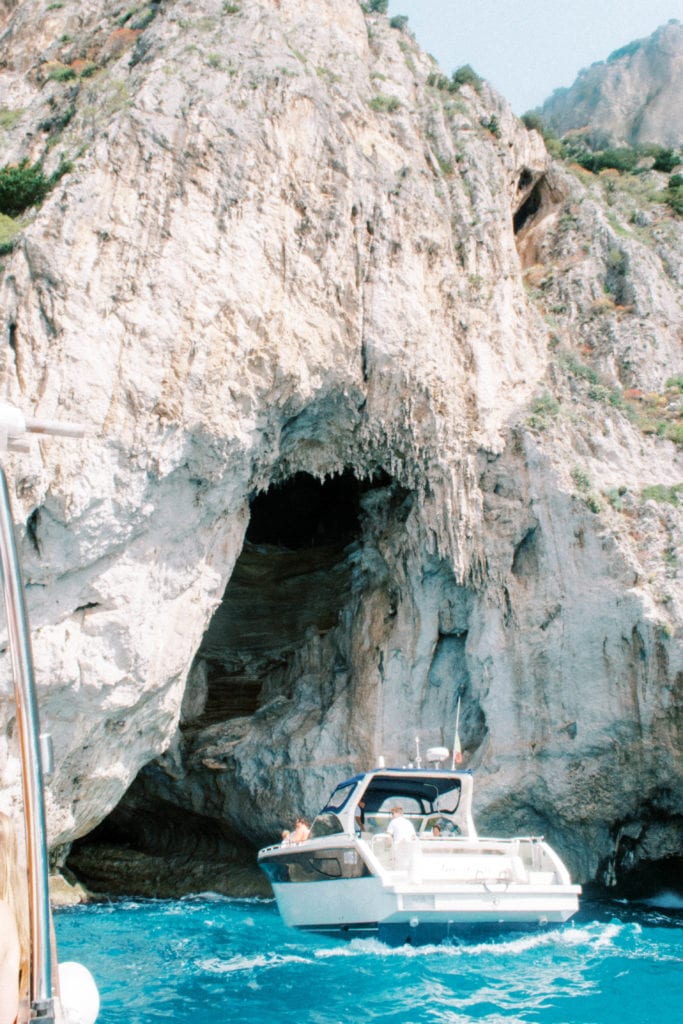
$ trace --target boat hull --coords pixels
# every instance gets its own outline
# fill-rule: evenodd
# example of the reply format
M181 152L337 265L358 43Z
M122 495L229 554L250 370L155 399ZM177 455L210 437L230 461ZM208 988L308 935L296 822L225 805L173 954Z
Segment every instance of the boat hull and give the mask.
M324 883L274 884L273 889L281 915L286 924L295 928L345 936L374 935L393 944L407 942L438 942L447 937L516 928L528 929L560 924L569 919L578 909L579 886L549 887L464 885L427 893L398 887L388 888L379 878L370 877L350 880L331 880Z

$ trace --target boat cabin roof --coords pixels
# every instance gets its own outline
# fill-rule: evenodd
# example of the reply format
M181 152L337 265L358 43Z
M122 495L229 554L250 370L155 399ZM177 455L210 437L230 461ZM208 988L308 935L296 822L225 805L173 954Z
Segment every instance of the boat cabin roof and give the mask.
M445 810L455 811L464 788L468 796L471 791L471 772L439 769L414 769L391 768L362 773L344 781L336 787L321 813L330 811L338 814L347 804L353 795L355 802L362 800L368 813L386 809L387 801L409 801L412 809L424 814L432 812L439 807Z

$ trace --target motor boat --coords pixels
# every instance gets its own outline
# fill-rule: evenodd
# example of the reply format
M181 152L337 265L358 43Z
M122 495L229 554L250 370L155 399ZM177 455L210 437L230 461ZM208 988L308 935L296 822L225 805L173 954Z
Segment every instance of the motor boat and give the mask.
M268 846L258 852L258 863L269 879L285 924L310 931L350 936L373 935L390 944L437 942L450 937L457 938L486 929L537 927L565 922L578 910L581 887L571 882L569 872L557 853L539 836L504 838L478 836L472 816L473 773L466 769L441 767L449 752L443 747L426 751L429 767L387 768L382 766L340 782L312 824L308 840ZM390 823L396 816L405 818L394 839Z

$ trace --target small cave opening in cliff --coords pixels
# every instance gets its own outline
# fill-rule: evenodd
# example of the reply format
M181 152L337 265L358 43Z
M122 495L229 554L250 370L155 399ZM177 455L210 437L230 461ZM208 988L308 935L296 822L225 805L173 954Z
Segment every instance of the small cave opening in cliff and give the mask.
M566 198L564 187L552 174L543 174L534 181L534 174L524 168L518 180L516 201L517 207L513 214L513 230L517 249L523 269L527 269L537 263L545 263L548 257L558 212Z
M543 199L543 179L540 179L534 186L529 194L514 215L513 220L513 228L515 235L518 235L523 228L535 217L542 205ZM520 178L520 189L522 186L522 182Z

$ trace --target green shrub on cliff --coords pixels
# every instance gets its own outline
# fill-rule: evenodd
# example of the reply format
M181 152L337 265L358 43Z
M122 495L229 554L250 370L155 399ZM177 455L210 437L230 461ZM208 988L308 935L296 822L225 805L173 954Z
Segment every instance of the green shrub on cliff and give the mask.
M670 176L668 186L664 194L666 202L674 212L683 217L683 175L679 174L674 174Z
M39 161L30 166L27 160L23 160L19 165L6 165L0 169L0 213L10 217L15 217L34 205L41 203L60 178L71 169L71 164L63 161L52 175L46 176Z
M549 428L553 420L558 416L560 409L560 403L545 390L532 401L530 409L530 415L527 420L527 425L531 428L535 430L543 431Z
M673 170L681 161L681 155L672 149L661 147L657 152L653 153L654 158L653 170L671 174Z
M483 85L483 80L473 69L468 63L460 67L454 71L451 77L451 91L456 91L463 85L469 85L479 94Z
M586 152L577 154L576 160L582 167L595 173L605 169L611 169L623 172L633 172L639 160L639 152L633 148L622 147L605 149L597 152Z
M397 97L378 94L369 101L370 108L378 112L385 112L392 113L398 110L401 105Z
M48 80L62 82L70 81L76 78L76 73L73 68L63 65L52 67L48 73Z
M0 212L10 217L16 216L28 208L43 201L50 187L49 180L45 175L39 162L29 166L27 159L16 165L5 165L0 171Z
M675 506L679 506L679 495L683 488L683 484L679 484L671 486L664 484L657 484L644 488L641 492L641 497L643 501L653 500L658 503L662 503L671 504Z

